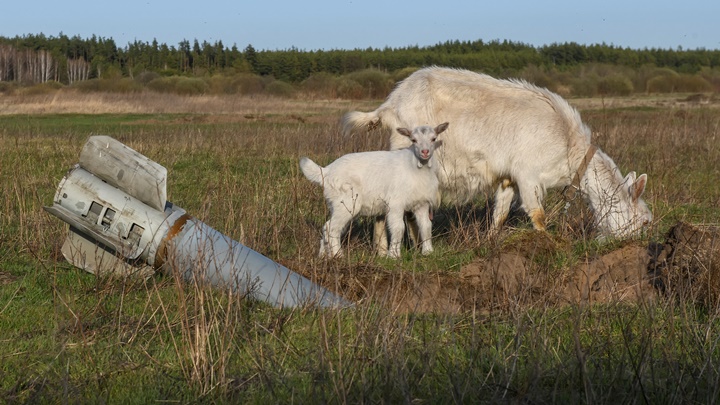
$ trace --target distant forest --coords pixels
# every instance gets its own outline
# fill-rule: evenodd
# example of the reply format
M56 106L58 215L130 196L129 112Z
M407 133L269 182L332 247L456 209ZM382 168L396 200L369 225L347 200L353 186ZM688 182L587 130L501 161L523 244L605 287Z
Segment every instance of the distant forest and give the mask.
M331 97L384 97L395 83L419 67L437 65L463 68L502 77L519 77L568 96L621 95L638 92L720 92L720 50L633 49L604 44L582 45L573 42L536 47L511 41L449 41L426 47L338 50L257 50L250 44L241 50L234 44L228 47L221 40L213 43L183 40L176 46L162 43L135 41L119 47L112 38L93 37L39 35L0 37L0 93L44 84L49 87L75 86L85 90L138 91L145 89L193 94L210 93L267 93L289 97L300 91Z

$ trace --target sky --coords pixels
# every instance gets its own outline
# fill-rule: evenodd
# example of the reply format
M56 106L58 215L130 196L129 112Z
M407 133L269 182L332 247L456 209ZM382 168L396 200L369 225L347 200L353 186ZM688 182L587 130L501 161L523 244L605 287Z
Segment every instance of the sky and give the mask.
M134 41L164 43L174 47L184 40L214 43L221 40L227 48L235 44L241 50L250 44L257 50L282 50L294 47L300 50L358 49L433 45L447 41L508 40L538 47L554 43L605 44L636 49L652 48L671 49L720 49L720 0L644 0L562 1L522 0L416 0L412 1L372 0L262 0L258 1L200 0L159 1L155 0L88 1L64 0L35 0L31 1L6 1L0 11L0 36L11 37L33 34L57 35L112 38L120 48Z

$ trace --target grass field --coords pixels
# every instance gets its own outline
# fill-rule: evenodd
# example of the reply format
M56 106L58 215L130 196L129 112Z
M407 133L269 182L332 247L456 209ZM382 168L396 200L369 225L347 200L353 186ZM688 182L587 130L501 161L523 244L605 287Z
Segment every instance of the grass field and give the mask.
M377 290L396 294L416 277L458 279L463 265L502 254L510 246L533 239L530 222L520 215L497 239L489 240L481 223L485 203L481 198L472 207L446 208L435 241L436 252L426 258L409 249L398 262L373 256L368 224L362 220L353 225L346 258L327 262L316 258L321 225L327 217L321 191L299 174L298 158L306 155L323 164L346 152L386 148L385 138L377 132L346 139L339 134L339 119L346 110L371 110L380 102L308 101L258 98L78 94L64 91L38 96L0 97L0 403L218 403L346 403L716 403L720 397L720 306L667 297L649 301L567 305L519 300L490 308L455 311L399 311L384 297L361 290L379 276L398 282ZM97 278L67 264L59 252L67 228L41 208L50 205L59 180L76 161L88 135L108 134L168 168L168 199L225 234L352 299L359 300L355 308L340 311L305 308L280 310L221 291L184 283L160 274L146 280ZM675 99L572 100L594 132L594 143L614 159L624 173L631 170L650 175L645 198L657 219L643 240L600 245L570 227L583 212L575 207L564 215L559 192L547 198L552 250L533 264L536 272L559 278L580 261L632 244L662 243L669 228L679 221L705 225L720 224L720 110L714 105L699 106L679 102Z

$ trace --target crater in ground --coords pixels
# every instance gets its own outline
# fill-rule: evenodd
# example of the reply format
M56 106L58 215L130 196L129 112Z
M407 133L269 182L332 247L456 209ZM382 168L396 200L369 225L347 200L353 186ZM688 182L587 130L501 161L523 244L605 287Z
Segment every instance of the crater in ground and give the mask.
M717 306L720 298L720 228L711 226L695 225L680 222L672 227L662 243L643 244L636 241L631 241L608 253L584 259L560 269L548 270L547 260L551 260L564 246L547 233L533 232L488 257L466 264L458 271L394 271L370 265L347 266L340 260L326 262L324 271L306 275L351 300L358 302L372 300L388 307L398 313L458 313L468 311L483 313L515 307L525 307L587 303L632 302L651 301L663 296L671 295L693 300L708 306Z

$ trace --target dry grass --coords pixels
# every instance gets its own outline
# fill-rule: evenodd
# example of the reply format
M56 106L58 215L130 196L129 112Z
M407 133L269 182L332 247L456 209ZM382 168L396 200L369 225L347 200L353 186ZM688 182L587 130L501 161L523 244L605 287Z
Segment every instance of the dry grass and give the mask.
M111 93L81 92L71 89L61 89L38 95L5 95L0 98L0 115L34 114L211 114L216 115L239 114L243 115L290 114L306 115L325 114L371 104L371 102L340 100L299 100L261 96L221 96L217 95L205 96L186 96L148 91L136 93Z
M118 93L84 92L69 88L58 89L36 94L27 94L19 93L0 97L0 115L27 114L216 114L220 115L235 114L267 114L290 113L298 115L332 113L339 111L349 111L353 109L368 110L374 108L378 103L372 100L310 99L280 98L263 95L252 96L232 95L208 95L186 96L169 93L159 93L147 90L135 93ZM658 94L648 95L637 94L627 97L587 98L575 98L569 100L572 105L582 110L597 109L641 108L719 108L720 104L718 97L699 94Z

